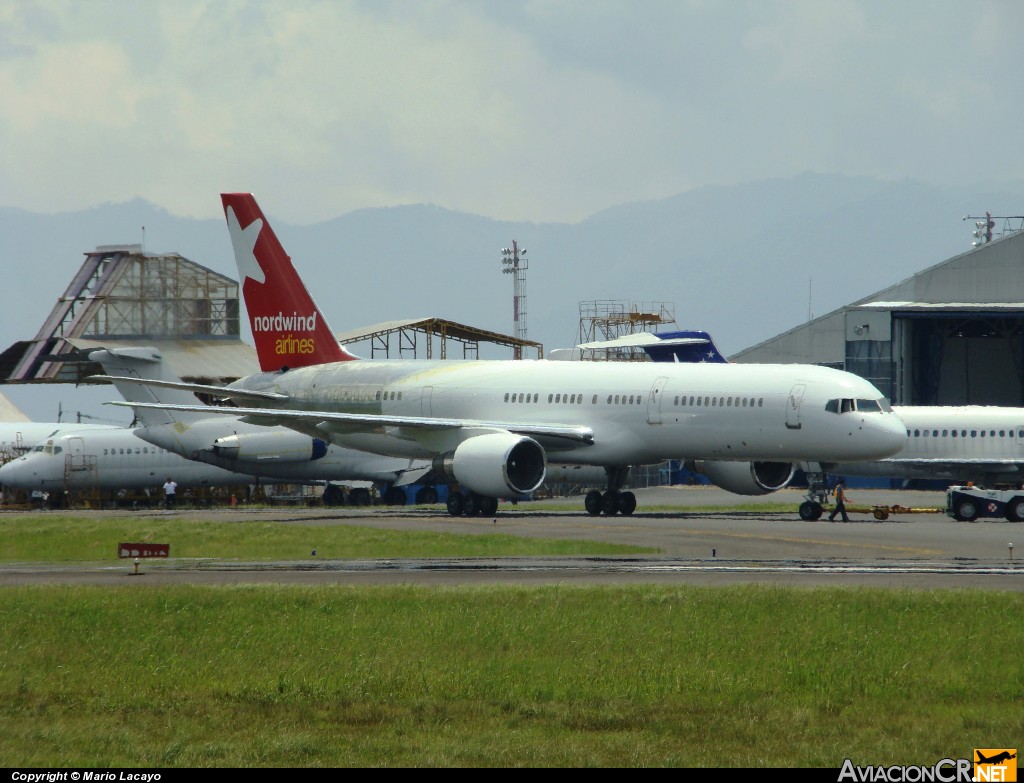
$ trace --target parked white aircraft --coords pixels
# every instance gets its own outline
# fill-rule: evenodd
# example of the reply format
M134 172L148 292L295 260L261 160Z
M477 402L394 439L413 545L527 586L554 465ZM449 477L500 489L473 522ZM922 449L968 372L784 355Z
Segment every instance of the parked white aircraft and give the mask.
M853 374L812 365L602 363L544 361L440 361L359 359L340 347L251 194L221 195L262 371L224 387L178 386L259 405L230 411L263 424L283 425L335 443L380 454L432 461L434 469L457 480L464 492L449 493L449 513L492 513L498 499L531 492L543 481L549 453L560 463L602 466L608 473L608 490L586 496L589 513L633 513L636 502L632 492L618 492L626 466L681 458L762 461L787 482L796 461L870 460L888 456L901 447L905 430L874 385ZM130 403L134 406L199 411L196 406Z
M189 459L275 481L301 483L340 481L365 481L380 485L385 504L405 504L406 496L401 487L415 482L431 470L430 461L376 455L328 444L325 440L284 427L269 427L246 423L238 417L211 414L209 407L198 412L138 408L135 435L150 443ZM147 346L97 350L90 353L89 359L101 365L107 374L96 378L112 380L125 400L137 402L177 403L189 406L198 404L193 393L177 388L181 380L170 372L156 348ZM341 501L341 489L328 483L324 496L325 503L333 506ZM361 505L370 503L370 492L361 486L351 493L350 499ZM436 492L420 498L420 503L438 502ZM126 379L146 380L146 386Z
M173 477L180 487L248 485L256 480L251 475L231 472L214 466L188 460L137 438L131 429L116 426L85 430L57 430L26 454L0 466L0 484L8 489L50 492L76 491L92 489L107 491L147 489L159 490L168 476Z

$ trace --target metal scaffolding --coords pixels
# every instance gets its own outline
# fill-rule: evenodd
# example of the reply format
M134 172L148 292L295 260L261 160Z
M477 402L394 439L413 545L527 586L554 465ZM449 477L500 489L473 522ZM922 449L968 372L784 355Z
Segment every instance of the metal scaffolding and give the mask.
M579 302L579 336L577 344L611 340L643 332L654 332L668 324L675 325L674 304L664 302L631 302L623 300L594 300ZM642 350L621 347L591 350L584 353L584 358L599 360L647 360L646 354Z

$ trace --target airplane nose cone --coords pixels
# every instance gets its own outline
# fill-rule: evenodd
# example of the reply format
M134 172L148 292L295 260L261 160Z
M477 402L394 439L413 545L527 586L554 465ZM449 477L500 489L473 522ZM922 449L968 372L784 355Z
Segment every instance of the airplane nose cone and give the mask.
M0 467L0 485L16 489L24 489L35 488L28 485L35 481L36 476L32 466L26 458L21 457Z
M870 421L873 432L873 441L877 446L880 452L874 458L878 459L894 455L906 446L906 427L895 413L889 413Z

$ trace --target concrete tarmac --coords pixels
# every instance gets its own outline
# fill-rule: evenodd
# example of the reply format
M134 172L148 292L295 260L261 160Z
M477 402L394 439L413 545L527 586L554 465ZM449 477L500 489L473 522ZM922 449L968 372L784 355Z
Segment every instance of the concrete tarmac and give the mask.
M478 535L498 533L515 536L603 541L652 548L652 554L620 557L465 558L347 560L320 549L314 557L270 563L188 559L142 560L137 575L131 562L0 564L0 585L65 583L145 586L149 585L239 583L359 584L669 584L718 585L753 582L792 585L852 585L919 589L956 588L1024 590L1024 524L995 521L957 522L940 511L945 493L892 490L850 490L852 512L849 524L801 520L796 510L804 495L795 489L755 498L742 498L709 486L637 489L638 508L634 516L592 517L584 512L582 496L502 505L494 518L450 517L441 507L375 508L277 507L172 511L173 516L236 523L255 521L308 526L346 525ZM878 506L906 508L879 522L867 509ZM85 514L167 515L161 510L134 512L79 512ZM772 506L770 511L737 511L744 503ZM1010 550L1017 538L1021 553Z

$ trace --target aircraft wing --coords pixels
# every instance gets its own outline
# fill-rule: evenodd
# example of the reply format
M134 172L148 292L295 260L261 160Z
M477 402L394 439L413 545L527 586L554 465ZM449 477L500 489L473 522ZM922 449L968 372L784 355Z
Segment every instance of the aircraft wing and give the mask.
M540 423L509 422L454 418L349 413L287 409L234 407L224 408L199 405L183 405L112 401L105 404L128 407L235 415L250 423L271 426L302 423L341 433L367 431L382 427L388 427L429 430L484 429L502 430L532 437L543 446L557 450L592 445L594 441L593 431L589 427Z
M227 387L188 383L179 381L172 381L123 376L93 375L88 379L128 383L146 386L152 386L175 389L229 398L235 400L272 401L284 401L289 399L288 395L273 392L236 389Z

